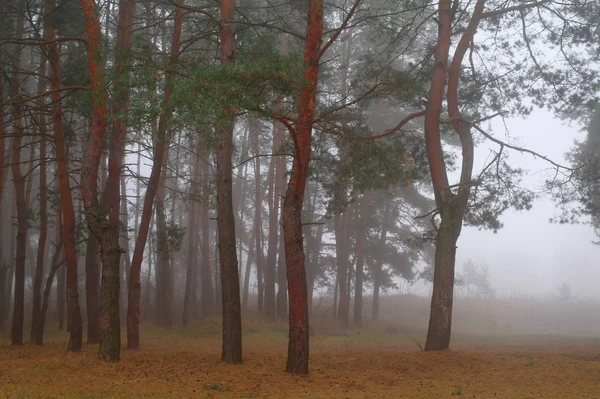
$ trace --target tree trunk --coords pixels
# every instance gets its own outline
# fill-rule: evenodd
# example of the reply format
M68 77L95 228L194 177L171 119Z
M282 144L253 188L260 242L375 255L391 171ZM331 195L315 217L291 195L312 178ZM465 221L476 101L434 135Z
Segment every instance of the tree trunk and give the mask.
M159 326L166 328L172 327L171 300L170 302L171 294L168 289L173 274L170 267L169 247L164 204L165 196L165 179L161 178L162 183L158 187L155 206L156 210L155 218L156 218L157 255L156 272L156 319ZM166 175L166 168L162 175Z
M40 101L39 126L40 136L40 154L39 167L40 171L39 180L39 204L40 226L40 234L37 251L35 273L33 285L33 300L31 330L31 341L36 342L39 315L41 308L41 289L44 271L44 257L46 250L46 245L48 226L47 201L47 180L46 161L47 147L46 128L46 112L45 108L46 104L45 98L41 96ZM40 57L40 76L38 79L38 92L42 93L46 91L46 57L42 54ZM44 25L44 38L49 38L47 22ZM46 19L52 10L47 8L44 12Z
M231 106L222 111L222 120L219 127L217 147L217 217L222 297L223 335L222 360L228 363L242 363L241 311L239 279L235 234L235 221L233 208L232 187L232 169L233 135L234 122L236 110ZM221 21L220 26L221 48L221 65L230 65L234 63L234 18L235 0L222 0L221 5Z
M279 226L280 230L280 239L278 260L277 267L277 281L278 289L276 299L276 317L280 320L286 320L288 304L287 297L287 278L286 263L284 239L283 226ZM281 155L278 159L276 178L277 195L283 197L285 196L286 186L286 157Z
M264 314L269 318L275 318L276 300L275 290L276 268L277 250L279 226L278 227L279 213L279 194L276 188L276 170L278 162L276 158L271 158L268 174L268 191L269 213L268 245L267 254L265 265L264 302ZM276 121L274 124L272 153L276 155L281 145L281 138L284 134L283 130L283 125Z
M200 213L202 230L201 255L201 268L200 272L201 288L201 318L204 319L215 314L215 293L213 285L213 277L211 260L210 239L210 226L209 207L210 183L212 179L209 176L208 160L209 156L205 149L203 153L205 162L202 163L202 196L201 209Z
M99 241L102 263L102 271L100 295L100 336L99 355L101 359L109 361L118 361L120 357L120 325L118 308L119 288L119 260L121 252L119 245L119 203L119 190L118 177L120 173L118 159L113 158L106 186L113 190L107 201L109 209L102 207L98 199L97 179L106 131L106 115L108 108L108 97L102 61L102 38L100 20L95 1L91 0L79 0L85 18L86 42L92 99L92 119L86 152L83 159L81 184L84 207L89 228ZM71 275L70 281L77 285L77 280ZM112 154L115 149L113 136Z
M356 261L355 288L354 311L354 325L357 327L362 327L363 288L363 269L365 261L365 248L366 225L368 218L368 204L370 196L369 193L365 193L360 200L360 204L357 208L356 214L357 226L355 230L356 232L356 247L355 251Z
M200 172L200 161L201 142L199 139L196 152L193 156L194 158L194 164L189 197L190 211L188 226L187 230L188 246L187 267L185 281L185 290L183 307L182 324L185 328L188 324L188 320L190 312L194 315L197 302L196 293L196 286L197 280L196 276L197 266L197 231L198 217L197 213L198 181L198 176Z
M323 30L323 0L310 0L308 7L308 23L303 64L305 69L304 76L307 83L300 92L300 100L299 123L295 128L290 130L294 145L294 156L292 168L287 190L284 200L282 214L289 297L289 332L288 355L286 372L298 374L308 374L309 346L309 334L307 288L301 219L303 202L307 179L311 151L312 127L315 111L317 82Z
M347 290L347 283L349 271L349 263L347 245L348 240L347 235L347 230L346 226L348 209L343 213L337 211L334 216L334 228L336 240L335 243L337 266L337 280L339 296L337 315L341 325L345 328L349 327L349 306L350 302L349 293Z
M96 238L91 232L87 240L85 264L86 292L87 333L87 344L95 344L99 343L100 336L99 313L99 298L98 294L99 290L99 276L100 271L98 261L98 243Z
M12 345L23 345L24 304L25 272L27 229L27 204L25 200L25 181L21 169L21 145L24 132L22 121L23 116L21 106L13 101L10 105L14 124L14 137L12 141L12 151L11 155L12 171L16 201L17 217L17 226L15 270L14 308L11 335ZM12 61L12 83L11 97L16 100L20 94L19 80L20 58L20 45L16 43ZM19 40L23 37L24 23L25 0L19 0L16 33L16 39Z
M451 329L456 247L456 243L460 234L470 192L473 163L473 143L469 125L461 120L458 103L458 88L462 62L482 16L485 0L477 0L473 14L456 47L449 74L447 70L448 56L451 45L453 9L450 0L444 0L439 3L438 41L435 52L435 67L425 117L425 131L426 147L436 202L441 216L441 222L437 233L433 290L429 326L425 350L443 350L449 348ZM439 128L447 78L447 102L448 112L454 129L460 138L462 150L462 160L460 182L457 195L449 189L447 173L444 161Z
M262 131L262 124L257 120L250 120L250 136L253 144L254 162L255 192L254 235L255 239L257 290L257 302L258 312L262 315L264 307L264 287L263 274L264 264L263 241L262 218L262 201L261 178L260 145L260 138Z
M42 305L38 315L38 319L34 321L36 324L35 337L34 337L36 345L42 345L44 333L47 310L49 305L49 298L54 277L58 270L64 264L64 260L59 262L59 257L63 251L64 239L61 210L59 208L57 212L57 225L56 229L57 245L55 249L55 252L52 258L51 268L47 278L43 295Z
M256 222L256 219L253 224L249 247L248 254L246 260L246 265L245 270L243 291L242 302L242 308L245 312L248 308L249 292L249 282L251 274L252 264L256 257L255 254L255 247L252 245L255 240L254 234Z
M66 267L61 267L57 272L57 310L58 326L59 330L63 330L64 328L65 305L66 289Z

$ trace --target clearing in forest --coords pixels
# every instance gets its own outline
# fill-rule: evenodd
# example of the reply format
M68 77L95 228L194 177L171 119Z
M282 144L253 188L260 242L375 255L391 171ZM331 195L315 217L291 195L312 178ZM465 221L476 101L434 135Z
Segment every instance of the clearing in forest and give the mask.
M311 370L308 378L284 374L286 354L287 332L285 326L254 321L244 326L244 364L235 366L220 363L220 321L212 320L184 330L162 330L147 328L143 330L142 349L138 351L122 350L120 363L107 363L97 360L97 345L85 345L81 353L65 353L67 334L52 332L43 348L34 346L12 347L4 340L0 349L0 397L17 398L450 398L458 397L518 399L541 398L600 398L600 339L561 337L549 335L523 336L455 336L451 351L432 353L421 352L416 337L420 339L422 332L405 330L389 325L346 331L314 330L311 342Z

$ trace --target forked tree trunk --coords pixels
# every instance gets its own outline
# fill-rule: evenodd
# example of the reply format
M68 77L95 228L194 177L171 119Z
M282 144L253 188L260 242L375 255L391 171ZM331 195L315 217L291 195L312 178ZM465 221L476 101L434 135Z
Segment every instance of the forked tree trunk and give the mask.
M233 209L232 184L233 129L236 110L232 107L227 107L222 113L217 142L217 224L218 228L222 299L223 331L222 361L229 363L242 363L241 309L238 264L235 235L235 218ZM221 65L232 65L235 61L234 51L235 45L234 30L234 18L235 0L222 0L221 7L220 36L221 40Z
M289 332L288 355L286 371L297 374L308 374L309 346L309 334L307 288L301 219L303 202L307 179L311 151L312 133L312 125L315 112L316 94L323 27L323 0L310 0L308 7L308 23L303 64L305 69L304 76L307 83L300 93L300 101L299 122L297 126L290 130L294 145L294 158L290 177L283 205L282 214L285 248L289 297Z
M485 0L477 0L473 14L456 47L449 73L447 70L448 56L451 45L453 11L451 0L442 0L439 4L438 40L435 52L435 68L433 72L431 89L425 116L425 131L426 147L436 202L441 216L441 223L437 233L433 290L429 326L425 350L446 350L450 344L456 248L456 243L461 231L465 211L470 193L473 163L473 143L469 125L461 120L458 103L458 88L463 58L473 38L483 12ZM448 179L444 162L439 127L446 82L447 78L447 101L448 111L454 129L460 138L462 150L462 160L460 182L456 195L449 189Z

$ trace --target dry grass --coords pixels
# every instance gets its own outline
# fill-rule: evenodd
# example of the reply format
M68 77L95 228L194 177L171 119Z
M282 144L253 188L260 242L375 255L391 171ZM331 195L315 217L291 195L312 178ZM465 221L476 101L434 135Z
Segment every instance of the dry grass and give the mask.
M86 345L81 353L65 353L66 337L64 333L52 332L46 345L40 348L30 345L14 348L2 341L0 349L0 398L333 398L492 398L515 399L538 398L600 398L600 340L546 336L476 337L454 339L453 351L438 353L421 352L414 340L422 338L419 331L410 331L401 326L383 323L361 330L345 331L323 327L314 329L311 344L311 373L307 378L284 374L286 355L286 330L284 325L266 323L256 320L244 324L244 365L231 366L220 362L220 327L218 321L213 320L185 330L159 330L145 327L142 339L143 348L138 351L123 350L121 363L109 364L97 360L97 346Z

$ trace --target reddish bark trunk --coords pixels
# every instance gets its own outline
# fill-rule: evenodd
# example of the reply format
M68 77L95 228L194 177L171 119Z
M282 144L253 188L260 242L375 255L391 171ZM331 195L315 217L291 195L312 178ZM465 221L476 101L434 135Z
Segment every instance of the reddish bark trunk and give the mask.
M12 170L16 202L17 220L15 271L14 305L11 335L12 345L23 345L24 300L25 268L26 252L27 220L27 204L25 200L25 181L21 169L21 147L24 131L22 123L23 116L21 106L13 102L11 108L14 127L14 137L12 141L12 150L11 154ZM16 44L12 59L12 77L13 83L11 93L12 99L17 99L20 94L19 80L20 58L21 47ZM18 41L23 37L25 1L20 0L18 6L18 16L16 30L16 37Z
M98 198L97 179L104 140L106 132L106 115L108 107L108 96L103 66L101 48L102 42L101 25L95 1L91 0L80 0L80 4L84 14L86 42L92 99L92 117L86 152L83 160L81 181L83 202L88 226L99 242L103 267L101 282L100 303L100 338L99 355L101 359L109 361L118 361L120 357L120 325L118 311L118 272L120 252L118 236L118 223L114 221L113 216L116 210L101 207ZM116 213L118 217L118 178L117 181L117 208ZM69 281L73 280L72 272Z
M323 0L310 0L308 7L308 23L303 64L305 69L304 76L308 83L300 92L300 104L299 121L295 128L290 130L294 146L294 159L287 190L284 200L282 214L285 248L289 297L289 332L288 357L286 371L297 374L308 374L309 344L309 332L306 273L305 272L301 216L311 151L312 133L312 125L315 113L316 95L323 28Z
M473 165L473 144L469 126L462 121L458 108L458 87L462 61L477 28L483 12L485 0L477 0L471 19L458 44L454 54L448 78L447 98L449 115L453 122L453 126L461 141L462 151L462 161L460 182L457 195L449 190L440 137L439 125L446 82L448 56L451 43L451 26L453 14L450 0L444 0L439 2L439 28L435 56L436 67L433 73L431 91L425 117L425 130L426 146L436 201L441 217L441 222L437 233L433 290L429 325L425 350L441 350L449 348L451 333L451 327L455 270L456 243L461 231L465 211L470 191L471 177Z
M153 206L161 176L166 148L166 133L171 114L167 107L173 92L174 66L178 59L181 43L181 33L183 10L180 6L176 9L171 51L170 69L167 74L167 79L154 149L152 169L144 199L144 203L131 266L128 296L127 331L127 346L131 349L139 349L140 295L141 291L140 279L143 256L152 217ZM177 0L176 5L182 5L184 0Z

